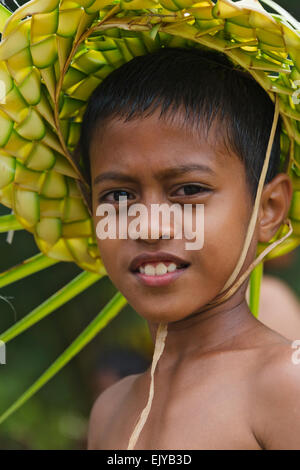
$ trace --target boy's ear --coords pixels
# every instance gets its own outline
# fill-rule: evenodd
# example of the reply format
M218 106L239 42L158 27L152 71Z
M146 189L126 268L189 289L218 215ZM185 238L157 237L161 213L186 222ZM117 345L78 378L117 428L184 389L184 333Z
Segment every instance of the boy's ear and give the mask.
M258 242L268 242L276 233L287 216L288 214L291 202L293 191L292 183L290 177L284 173L279 173L267 184L264 187L261 198L259 218L258 219Z

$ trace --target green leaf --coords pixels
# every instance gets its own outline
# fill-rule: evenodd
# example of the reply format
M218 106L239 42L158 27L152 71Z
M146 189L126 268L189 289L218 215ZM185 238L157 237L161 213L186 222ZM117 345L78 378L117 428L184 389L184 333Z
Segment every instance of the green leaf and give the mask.
M260 262L252 272L250 278L250 288L249 303L249 307L254 317L258 318L259 310L260 292L261 282L263 274L263 262Z
M287 11L282 7L272 0L261 0L261 2L267 5L272 8L272 9L278 13L296 29L300 30L300 23Z
M84 272L80 274L65 286L54 294L44 302L14 325L0 335L0 340L6 343L20 334L63 305L96 282L104 275L101 275L89 272Z
M32 386L27 389L0 417L0 424L2 423L25 403L37 392L69 362L77 354L103 329L112 319L116 317L119 312L126 304L127 300L118 292L96 317L73 342L57 359L39 378Z
M17 220L15 216L12 214L8 214L10 215L1 216L0 219L0 233L3 233L12 230L23 230L24 228Z
M0 3L0 32L2 32L6 23L6 22L8 19L12 14L11 12Z
M41 253L40 253L24 261L20 264L11 268L8 270L0 274L0 288L13 283L30 275L40 271L46 268L59 262L58 260L52 259L48 257ZM2 231L13 230L17 230L17 228L9 228ZM0 228L1 224L2 217L0 220Z

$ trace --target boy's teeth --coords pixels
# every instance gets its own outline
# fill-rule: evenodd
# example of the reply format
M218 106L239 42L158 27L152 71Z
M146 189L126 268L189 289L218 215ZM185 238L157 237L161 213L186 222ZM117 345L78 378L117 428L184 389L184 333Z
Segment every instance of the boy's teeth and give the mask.
M176 265L175 263L171 263L168 267L168 272L172 272L176 270Z
M144 266L140 266L139 268L139 272L140 272L147 275L163 275L167 273L168 272L174 272L176 269L176 265L175 263L171 263L167 266L165 263L161 262L155 266L152 264L147 264Z
M162 262L158 264L155 269L155 274L158 275L162 275L167 273L168 271L168 270L167 266L163 263Z
M147 264L145 266L145 274L148 275L155 275L156 271L156 269L153 265Z

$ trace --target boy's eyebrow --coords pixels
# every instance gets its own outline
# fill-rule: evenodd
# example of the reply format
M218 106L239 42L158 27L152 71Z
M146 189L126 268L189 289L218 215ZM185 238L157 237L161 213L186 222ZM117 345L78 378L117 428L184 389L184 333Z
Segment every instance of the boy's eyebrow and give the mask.
M157 180L162 180L169 177L175 177L187 173L195 171L199 171L209 173L215 176L215 173L212 168L206 165L202 164L187 164L185 165L179 165L175 167L166 169L161 171L157 176ZM98 184L103 181L108 180L128 181L136 183L137 179L128 174L117 171L108 171L97 176L94 180L94 185Z

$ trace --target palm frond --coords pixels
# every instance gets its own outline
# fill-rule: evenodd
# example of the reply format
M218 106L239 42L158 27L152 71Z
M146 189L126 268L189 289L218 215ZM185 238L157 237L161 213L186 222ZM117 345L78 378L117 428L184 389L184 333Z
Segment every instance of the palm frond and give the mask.
M61 289L49 298L35 309L6 331L0 335L0 340L6 343L14 338L38 322L78 295L99 280L102 276L88 272L83 272Z
M117 293L105 307L101 311L96 317L73 342L57 359L32 385L0 416L0 424L2 423L23 405L36 393L70 361L76 355L111 321L116 317L122 308L126 305L127 301L120 293Z
M0 289L6 286L24 278L30 275L38 272L53 265L58 263L59 261L48 257L41 253L39 253L17 265L0 274Z

